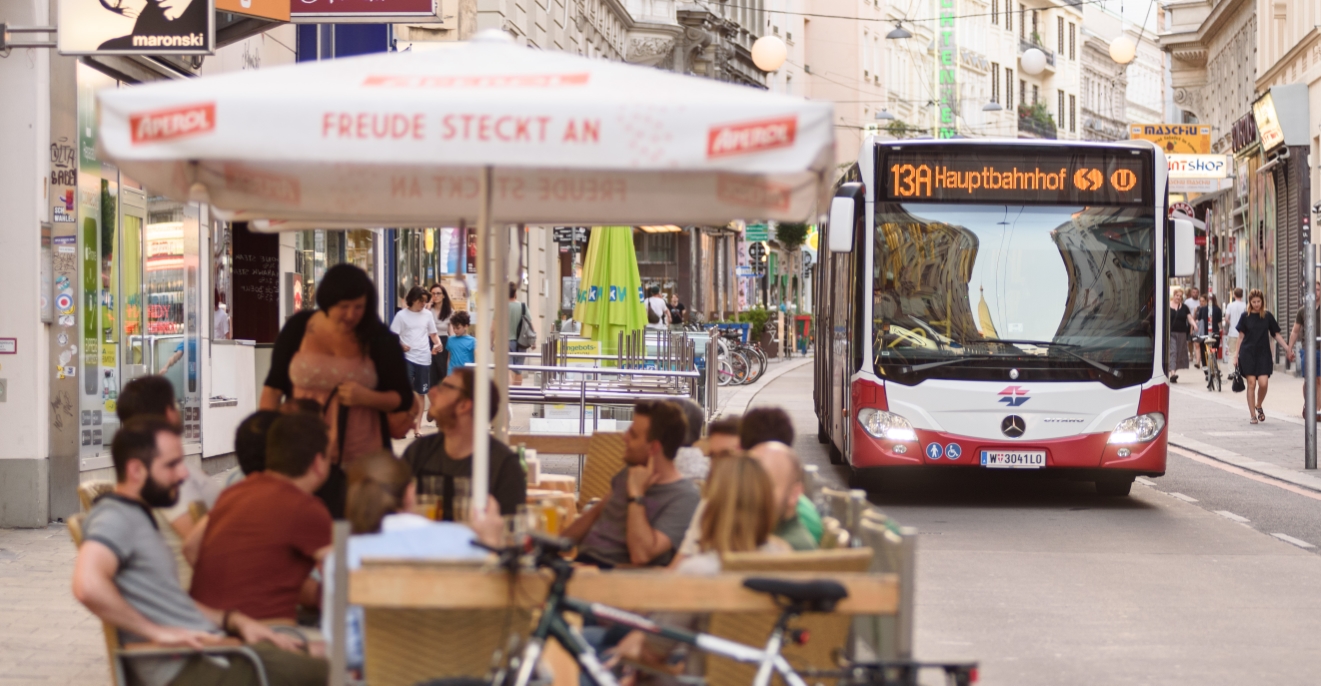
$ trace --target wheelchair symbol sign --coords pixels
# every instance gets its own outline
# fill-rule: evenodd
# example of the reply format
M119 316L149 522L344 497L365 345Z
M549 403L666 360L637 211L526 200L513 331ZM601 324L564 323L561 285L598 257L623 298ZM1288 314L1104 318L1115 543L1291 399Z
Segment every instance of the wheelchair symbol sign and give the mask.
M955 443L950 443L945 448L945 455L948 459L955 460L959 459L961 456L961 447Z

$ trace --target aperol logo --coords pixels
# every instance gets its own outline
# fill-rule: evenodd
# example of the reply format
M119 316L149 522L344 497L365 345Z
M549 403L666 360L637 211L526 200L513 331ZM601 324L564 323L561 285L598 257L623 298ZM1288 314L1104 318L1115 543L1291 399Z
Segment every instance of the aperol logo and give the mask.
M717 126L709 129L707 157L713 157L750 153L766 150L792 146L796 137L797 116L791 116L773 119Z
M204 133L214 130L216 122L215 102L193 105L130 115L131 140L133 144L150 143Z

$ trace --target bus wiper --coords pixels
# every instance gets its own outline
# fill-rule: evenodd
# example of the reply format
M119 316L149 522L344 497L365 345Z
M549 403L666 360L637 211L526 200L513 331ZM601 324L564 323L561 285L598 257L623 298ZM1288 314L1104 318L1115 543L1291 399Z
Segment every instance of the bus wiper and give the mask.
M986 343L1001 343L1011 345L1030 345L1039 347L1056 349L1099 370L1119 378L1122 374L1119 370L1084 356L1070 349L1079 347L1075 344L1045 341L996 339L986 339Z
M979 360L995 359L1004 356L994 355L975 355L973 356L956 357L938 361L903 367L900 373L914 373L949 365L957 364L970 361Z

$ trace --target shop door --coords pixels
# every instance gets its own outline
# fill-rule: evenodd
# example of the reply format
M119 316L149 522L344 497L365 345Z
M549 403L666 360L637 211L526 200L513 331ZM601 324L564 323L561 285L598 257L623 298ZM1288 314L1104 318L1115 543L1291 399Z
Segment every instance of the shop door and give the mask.
M121 386L136 378L149 374L149 348L145 334L145 314L142 279L143 257L143 232L146 221L146 197L141 190L125 187L121 193L119 284L120 318L119 337L120 359L119 376Z

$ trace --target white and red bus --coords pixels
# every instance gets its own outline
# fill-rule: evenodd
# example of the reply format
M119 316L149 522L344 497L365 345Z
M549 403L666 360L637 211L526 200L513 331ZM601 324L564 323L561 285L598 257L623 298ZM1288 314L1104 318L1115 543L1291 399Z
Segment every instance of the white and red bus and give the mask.
M1165 220L1167 163L1161 150L1144 142L1097 143L996 140L869 141L836 189L814 285L816 326L815 395L820 441L829 444L832 462L851 465L857 486L889 471L914 467L1059 470L1076 479L1093 481L1101 494L1126 495L1137 475L1161 476L1166 468L1168 404L1168 276L1192 273L1194 234L1190 222Z

